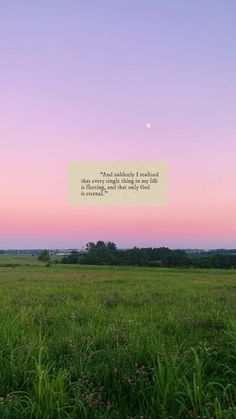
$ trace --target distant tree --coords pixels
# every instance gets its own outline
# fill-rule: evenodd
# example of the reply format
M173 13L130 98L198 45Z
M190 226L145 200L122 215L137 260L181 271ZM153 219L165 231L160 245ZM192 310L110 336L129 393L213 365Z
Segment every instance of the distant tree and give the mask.
M148 258L145 249L141 249L137 247L132 248L134 249L129 249L128 252L127 257L127 261L128 265L139 266L147 266L148 264Z
M211 257L208 257L202 256L197 259L192 260L192 265L193 267L202 268L212 268L214 267L213 264Z
M95 243L91 242L88 242L86 245L86 250L87 252L91 252L94 251L94 250L96 247Z
M166 247L154 248L141 248L135 247L131 249L117 249L115 243L111 242L105 242L100 240L95 243L91 242L87 243L85 252L72 251L71 254L63 257L62 263L85 264L97 265L146 266L172 268L185 268L190 267L223 269L236 269L236 251L219 250L206 252L199 252L196 257L190 257L186 251L179 249L170 249ZM39 256L39 260L50 261L50 256L48 251L44 249Z
M62 263L75 264L79 263L78 262L78 258L79 254L78 251L74 250L70 252L70 254L66 256L66 254L62 259Z
M117 251L117 247L115 243L109 241L107 244L107 247L110 251L115 252Z
M50 256L49 251L45 249L46 250L42 250L39 255L38 258L39 261L49 262L50 260Z
M115 244L111 242L105 243L106 242L99 240L96 244L92 242L87 243L86 246L86 253L81 257L81 261L82 263L103 265L107 264L109 265L118 263L117 262L117 252L118 254L117 248Z
M170 267L188 267L190 264L188 257L187 257L185 252L182 250L177 250L179 249L175 250L169 250L169 254L163 259L163 266Z

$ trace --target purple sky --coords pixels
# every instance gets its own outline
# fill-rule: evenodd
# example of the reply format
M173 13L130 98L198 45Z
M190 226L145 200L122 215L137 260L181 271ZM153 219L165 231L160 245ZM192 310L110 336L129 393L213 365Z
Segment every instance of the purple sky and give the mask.
M6 1L0 2L0 143L0 248L13 247L78 247L90 240L114 240L119 246L136 245L166 245L172 247L236 247L236 196L235 191L236 169L235 159L236 153L236 2L231 0L224 3L218 0L196 1L121 0L117 1ZM66 173L69 161L167 161L169 166L169 205L164 208L69 208L67 201ZM147 130L145 124L150 121L153 127Z

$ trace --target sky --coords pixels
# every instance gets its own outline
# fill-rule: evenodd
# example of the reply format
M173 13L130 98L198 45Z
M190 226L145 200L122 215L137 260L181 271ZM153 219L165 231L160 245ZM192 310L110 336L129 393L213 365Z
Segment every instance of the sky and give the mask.
M223 4L221 0L194 1L180 0L103 0L97 1L67 0L0 0L0 248L79 248L89 241L114 241L120 247L145 246L167 246L171 248L236 248L236 117L236 1L228 0ZM169 169L169 199L167 207L70 207L68 203L67 182L67 166L71 161L167 161ZM145 128L148 121L152 124L150 129Z

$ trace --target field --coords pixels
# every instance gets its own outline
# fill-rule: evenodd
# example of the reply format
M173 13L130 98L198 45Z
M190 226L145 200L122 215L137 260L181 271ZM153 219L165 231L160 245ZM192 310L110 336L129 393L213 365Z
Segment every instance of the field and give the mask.
M38 260L37 255L29 254L15 254L3 253L5 254L0 254L0 267L3 267L9 265L37 265L42 265L42 263ZM60 256L54 255L51 258L53 263L55 261L59 261L63 258Z
M37 258L34 264L24 266L0 267L0 419L25 418L49 419L84 418L151 418L155 419L180 418L236 418L236 272L232 270L190 270L113 267L89 267L37 264Z

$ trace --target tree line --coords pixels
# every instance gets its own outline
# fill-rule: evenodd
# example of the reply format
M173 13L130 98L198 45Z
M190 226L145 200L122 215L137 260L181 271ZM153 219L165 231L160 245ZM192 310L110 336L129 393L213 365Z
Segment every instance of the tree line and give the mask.
M167 247L151 248L153 247L143 248L136 247L129 249L118 249L115 243L111 242L97 241L96 243L90 242L86 245L85 251L78 251L74 250L68 255L63 256L60 263L67 264L102 265L135 266L178 268L188 268L192 267L199 268L220 268L229 269L236 268L236 254L230 252L226 254L217 252L215 253L209 252L201 253L197 258L196 256L187 254L184 250L176 249L174 250ZM44 250L39 256L39 259L50 263L50 253Z

